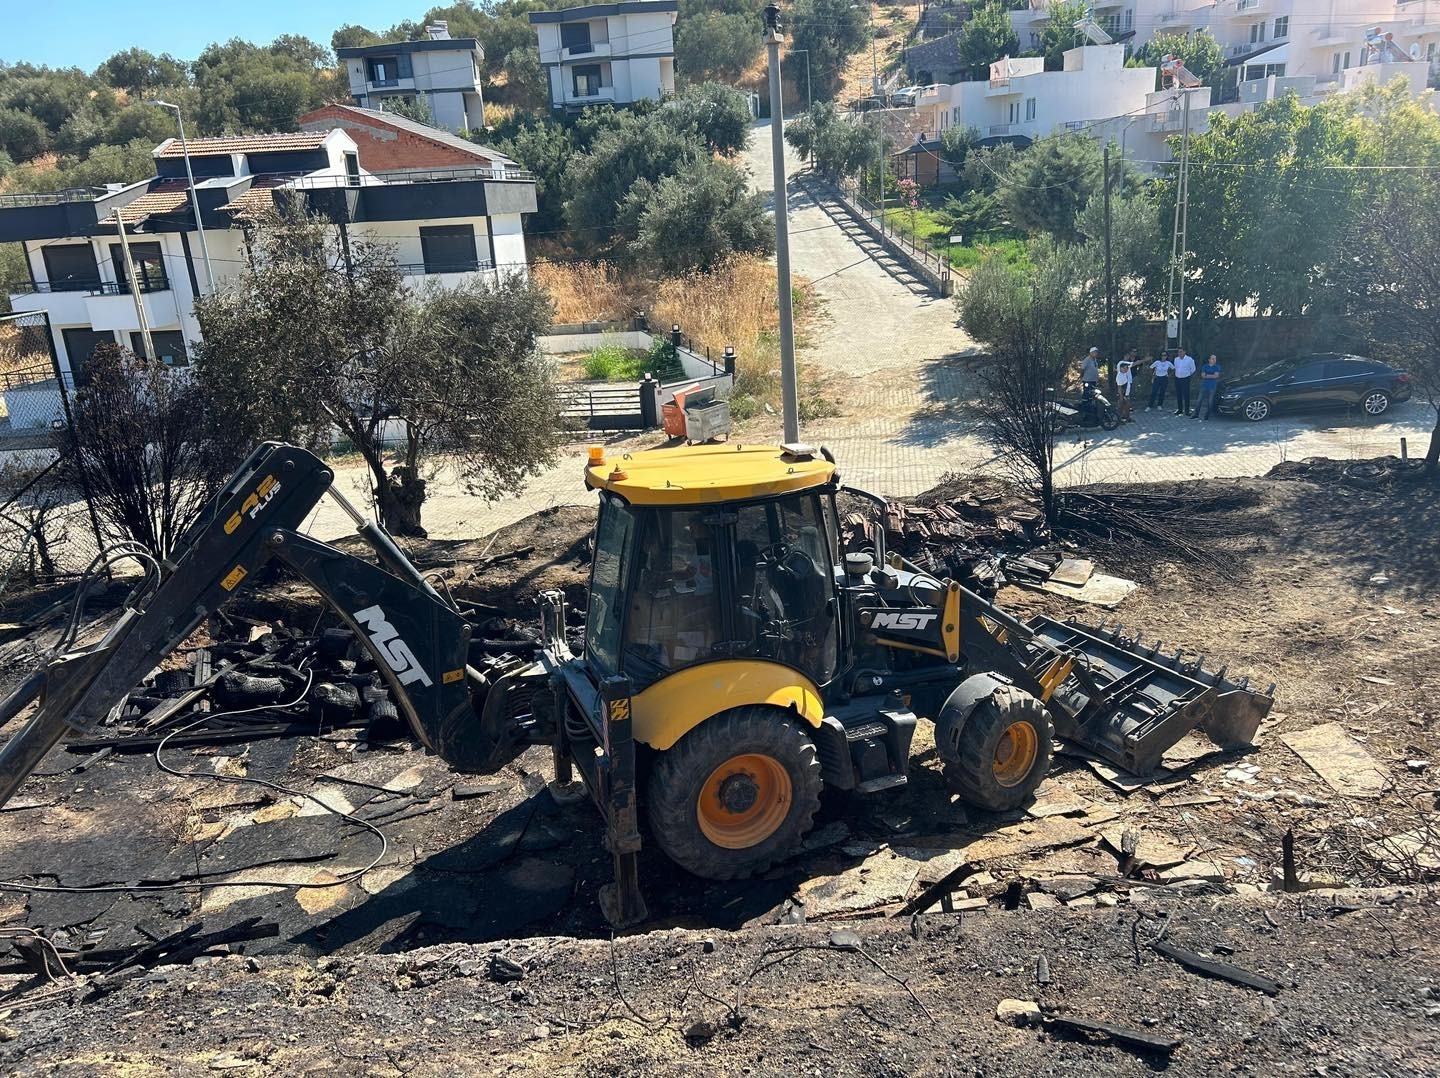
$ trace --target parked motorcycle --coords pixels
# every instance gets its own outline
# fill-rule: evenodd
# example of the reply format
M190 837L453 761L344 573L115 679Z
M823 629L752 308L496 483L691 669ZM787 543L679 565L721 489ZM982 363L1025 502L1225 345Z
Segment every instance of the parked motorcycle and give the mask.
M1099 427L1106 431L1112 431L1120 425L1121 419L1115 408L1097 388L1088 384L1080 397L1063 397L1055 399L1051 405L1057 415L1060 429Z

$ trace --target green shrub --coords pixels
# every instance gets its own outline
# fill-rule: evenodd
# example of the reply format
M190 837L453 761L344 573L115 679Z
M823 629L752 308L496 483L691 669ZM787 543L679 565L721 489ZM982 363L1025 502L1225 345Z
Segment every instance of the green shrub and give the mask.
M588 354L582 363L586 378L608 381L639 381L649 366L646 354L628 349L618 345L602 345Z

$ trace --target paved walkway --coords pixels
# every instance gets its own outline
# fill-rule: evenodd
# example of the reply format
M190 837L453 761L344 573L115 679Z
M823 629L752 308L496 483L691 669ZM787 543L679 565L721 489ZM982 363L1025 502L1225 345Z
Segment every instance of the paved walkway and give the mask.
M802 424L804 440L831 448L849 481L887 495L909 496L931 487L948 471L1003 468L962 402L974 399L977 385L967 366L976 346L958 326L952 302L936 298L824 196L792 179L802 165L786 145L793 272L812 281L823 304L823 320L798 358L809 374L821 378L821 394L835 402L843 415ZM1262 475L1278 462L1311 456L1368 457L1398 452L1400 437L1408 436L1413 451L1424 451L1433 417L1425 405L1398 405L1386 423L1371 424L1336 416L1281 418L1258 424L1229 420L1200 421L1144 411L1115 432L1064 436L1057 448L1059 482L1068 485L1107 481L1157 481ZM517 495L492 504L462 493L453 478L432 481L423 517L435 538L468 538L486 534L554 504L593 504L594 495L583 488L583 449L569 448L556 465L531 478ZM773 195L769 121L758 122L744 156L755 189ZM330 539L350 531L347 517L325 505L311 525L315 535ZM357 504L364 504L368 478L362 467L340 468L339 482ZM747 438L777 438L779 420L761 420L747 427ZM659 445L658 435L628 442Z

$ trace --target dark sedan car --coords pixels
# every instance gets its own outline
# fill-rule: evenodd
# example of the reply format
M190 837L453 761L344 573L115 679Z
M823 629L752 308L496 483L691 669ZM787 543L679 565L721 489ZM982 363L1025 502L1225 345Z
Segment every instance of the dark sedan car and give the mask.
M1368 417L1381 417L1392 405L1410 399L1412 389L1409 375L1384 363L1358 356L1335 353L1320 353L1285 360L1258 370L1241 381L1222 384L1217 406L1219 413L1238 415L1250 421L1263 421L1276 411L1300 411L1333 408L1358 408Z

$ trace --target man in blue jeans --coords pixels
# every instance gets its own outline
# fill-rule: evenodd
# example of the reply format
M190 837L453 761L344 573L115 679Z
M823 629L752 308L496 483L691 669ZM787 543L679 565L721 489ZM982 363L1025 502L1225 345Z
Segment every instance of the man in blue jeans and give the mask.
M1213 413L1222 368L1216 355L1211 354L1206 362L1200 369L1200 382L1198 398L1194 417L1201 420L1209 418Z

